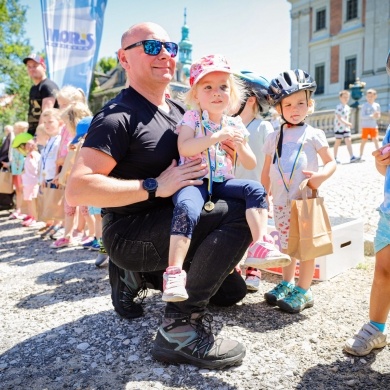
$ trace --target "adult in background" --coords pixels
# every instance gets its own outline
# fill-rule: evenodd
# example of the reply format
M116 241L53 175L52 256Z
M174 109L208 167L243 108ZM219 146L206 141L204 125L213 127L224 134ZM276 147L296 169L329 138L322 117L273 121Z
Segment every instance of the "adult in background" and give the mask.
M177 136L174 131L185 110L184 106L165 97L166 88L174 76L176 64L177 44L170 42L167 32L159 25L152 23L142 23L133 26L123 34L118 55L119 61L127 73L130 87L123 90L94 116L84 144L70 177L66 191L67 200L71 205L90 204L103 208L103 243L111 260L121 268L137 272L162 271L168 266L169 239L173 208L172 195L179 189L189 185L200 185L203 181L196 179L208 173L206 164L202 164L200 159L178 166ZM194 233L185 264L190 265L187 276L187 289L189 297L186 301L167 303L162 323L158 329L152 352L156 359L172 363L185 363L207 368L216 369L240 364L245 354L245 347L237 341L215 338L210 329L212 316L206 312L207 303L241 259L252 238L245 217L245 207L243 201L229 200L217 200L213 212L203 211ZM123 295L123 282L117 274L117 280L110 279L114 295Z
M29 126L28 131L31 135L35 135L36 128L41 122L40 118L41 114L45 109L54 108L58 108L55 96L59 89L56 83L46 77L46 66L43 58L37 54L32 53L22 60L26 66L28 74L34 85L31 87L29 95L29 103L28 120Z

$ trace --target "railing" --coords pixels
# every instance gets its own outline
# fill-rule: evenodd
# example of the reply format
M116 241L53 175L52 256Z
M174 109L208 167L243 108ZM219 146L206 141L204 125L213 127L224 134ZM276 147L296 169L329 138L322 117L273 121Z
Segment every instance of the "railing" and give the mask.
M334 132L333 128L334 126L334 122L335 110L324 110L315 112L308 117L306 121L307 123L316 128L323 129L327 137L334 137ZM388 112L382 113L380 120L378 121L379 133L384 134L390 122L390 116ZM351 121L353 125L352 130L352 134L358 134L360 130L358 125L356 127L356 109L353 108L351 114Z

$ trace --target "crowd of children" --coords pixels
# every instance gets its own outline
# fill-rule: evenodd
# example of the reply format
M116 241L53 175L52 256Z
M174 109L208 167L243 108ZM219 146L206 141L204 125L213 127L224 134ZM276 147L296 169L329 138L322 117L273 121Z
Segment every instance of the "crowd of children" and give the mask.
M63 188L67 182L59 182L61 172L67 159L69 151L79 149L79 145L86 134L92 118L92 114L87 104L85 96L81 89L68 85L57 91L56 97L59 108L50 108L43 111L34 136L27 132L29 123L20 121L11 126L7 126L7 142L4 148L8 147L7 156L0 162L4 168L11 169L15 194L15 209L10 215L9 219L19 219L24 227L36 227L38 233L43 239L48 238L53 240L49 247L56 249L69 246L76 246L82 249L88 249L99 252L95 265L100 266L108 263L108 257L103 246L101 238L102 233L100 209L92 208L87 205L80 207L70 207L63 197L64 219L50 219L40 220L38 210L38 203L45 209L45 199L42 193L42 188ZM67 175L71 169L73 161L66 163Z

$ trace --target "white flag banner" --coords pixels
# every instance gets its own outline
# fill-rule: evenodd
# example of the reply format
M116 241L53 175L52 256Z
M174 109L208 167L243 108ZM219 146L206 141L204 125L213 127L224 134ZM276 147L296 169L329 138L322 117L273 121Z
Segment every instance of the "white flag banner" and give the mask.
M44 36L47 59L48 77L55 82L61 88L65 85L72 85L82 89L88 97L94 68L96 64L102 35L104 14L107 0L41 0L43 20Z

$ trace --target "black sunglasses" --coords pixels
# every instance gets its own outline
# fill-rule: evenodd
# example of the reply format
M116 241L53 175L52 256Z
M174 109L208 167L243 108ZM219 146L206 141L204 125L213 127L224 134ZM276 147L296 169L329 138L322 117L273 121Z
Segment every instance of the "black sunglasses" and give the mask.
M172 58L176 57L178 50L178 46L176 43L170 42L163 42L156 40L144 40L130 45L125 48L124 49L124 50L128 50L142 45L146 54L153 56L156 56L161 52L163 45L169 53Z

